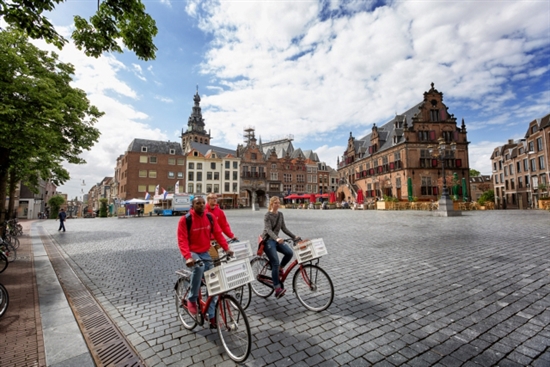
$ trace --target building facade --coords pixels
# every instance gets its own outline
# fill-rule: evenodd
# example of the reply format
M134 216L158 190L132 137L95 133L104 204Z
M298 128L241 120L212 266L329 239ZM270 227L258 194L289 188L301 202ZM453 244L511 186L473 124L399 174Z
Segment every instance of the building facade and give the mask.
M364 137L357 139L350 133L346 150L338 163L339 185L338 200L350 197L355 199L359 190L363 191L367 199L381 199L385 196L395 197L401 200L408 200L408 186L412 186L412 196L420 200L436 200L442 191L443 181L442 165L444 165L448 188L457 180L464 178L469 184L469 170L467 134L464 119L459 127L454 116L448 112L448 108L443 102L443 94L434 88L433 82L430 90L424 93L423 101L379 127L373 124L371 133ZM446 142L447 148L441 161L432 156L429 149L441 141ZM456 151L451 150L450 145L453 141L456 145ZM461 186L458 193L462 196Z
M494 190L494 187L492 177L488 175L482 175L480 176L470 177L470 186L471 192L470 196L473 202L479 200L483 193L489 190Z
M536 208L540 197L548 194L548 188L550 180L550 169L547 165L550 161L550 113L543 117L530 122L524 137L518 140L510 140L505 144L494 149L491 159L493 174L493 181L495 192L495 206L503 209L515 209Z

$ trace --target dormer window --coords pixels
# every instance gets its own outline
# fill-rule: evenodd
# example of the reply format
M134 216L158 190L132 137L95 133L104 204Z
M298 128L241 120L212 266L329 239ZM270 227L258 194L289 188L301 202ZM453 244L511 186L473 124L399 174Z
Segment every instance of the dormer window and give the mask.
M141 152L147 152L147 147L146 146L142 146L141 148Z
M175 149L170 149L170 153L171 155L175 155Z

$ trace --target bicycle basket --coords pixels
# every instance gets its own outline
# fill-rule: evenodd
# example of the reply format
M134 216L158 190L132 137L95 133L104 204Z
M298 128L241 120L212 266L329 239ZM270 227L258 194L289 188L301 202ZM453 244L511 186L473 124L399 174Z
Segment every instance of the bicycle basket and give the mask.
M252 256L253 256L252 248L249 240L246 241L241 241L233 243L229 243L229 246L230 250L234 252L234 256L236 260L246 259Z
M247 259L246 259L232 261L227 263L223 263L219 266L204 272L204 277L208 291L209 296L216 295L239 287L253 281L254 277L250 263L251 262Z
M319 238L320 239L305 240L298 243L293 246L293 250L299 264L300 263L307 262L325 255L329 253L328 252L324 243L323 239Z

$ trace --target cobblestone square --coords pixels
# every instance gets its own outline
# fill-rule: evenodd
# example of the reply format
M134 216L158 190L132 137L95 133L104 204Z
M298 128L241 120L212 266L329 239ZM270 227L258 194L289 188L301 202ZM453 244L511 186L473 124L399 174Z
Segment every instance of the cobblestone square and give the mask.
M465 212L462 217L448 218L432 217L429 212L407 211L287 210L283 212L289 229L304 238L323 238L329 253L319 261L334 282L335 296L332 305L325 311L317 313L306 310L290 291L282 299L253 297L247 312L253 336L252 352L245 366L429 366L492 366L550 366L550 214L542 211L491 211ZM219 343L217 333L198 327L191 331L184 330L176 316L173 294L175 271L183 266L176 241L176 228L180 217L155 217L136 218L104 218L69 220L66 224L67 232L59 234L56 221L40 222L67 256L69 264L123 332L149 366L234 366ZM234 232L242 240L250 240L255 247L257 235L263 230L264 209L258 212L247 210L228 210L226 214Z

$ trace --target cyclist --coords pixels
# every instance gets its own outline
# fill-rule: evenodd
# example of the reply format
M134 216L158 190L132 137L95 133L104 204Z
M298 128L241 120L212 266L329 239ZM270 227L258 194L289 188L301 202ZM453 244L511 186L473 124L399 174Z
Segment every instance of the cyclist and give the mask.
M186 266L193 267L193 269L190 281L191 287L188 299L188 309L193 318L198 314L197 300L202 278L205 271L211 269L213 266L211 257L208 252L211 246L210 239L212 235L225 251L231 256L232 254L224 237L215 217L205 213L205 203L204 198L197 196L192 200L192 208L189 213L191 217L191 224L189 234L187 227L187 216L183 216L178 223L177 233L179 249L185 260ZM212 302L209 307L208 312L211 327L215 327L215 306L216 302ZM195 266L195 261L200 259L204 264L201 266Z
M264 230L261 237L265 240L264 250L270 262L272 273L272 279L276 298L281 298L284 294L287 291L281 287L279 279L279 274L283 272L284 267L289 263L293 256L293 251L285 244L283 239L278 236L280 230L295 240L300 240L300 237L294 235L285 225L283 214L279 212L280 200L275 196L270 198L268 210L264 218ZM279 258L277 252L280 252L284 255L282 260L279 264Z
M207 194L207 204L205 210L206 213L211 213L216 219L223 233L229 238L233 241L238 241L238 240L233 233L228 222L224 213L217 203L217 194L213 193ZM211 247L210 252L211 257L215 260L218 256L219 245ZM213 235L210 239L214 240Z

